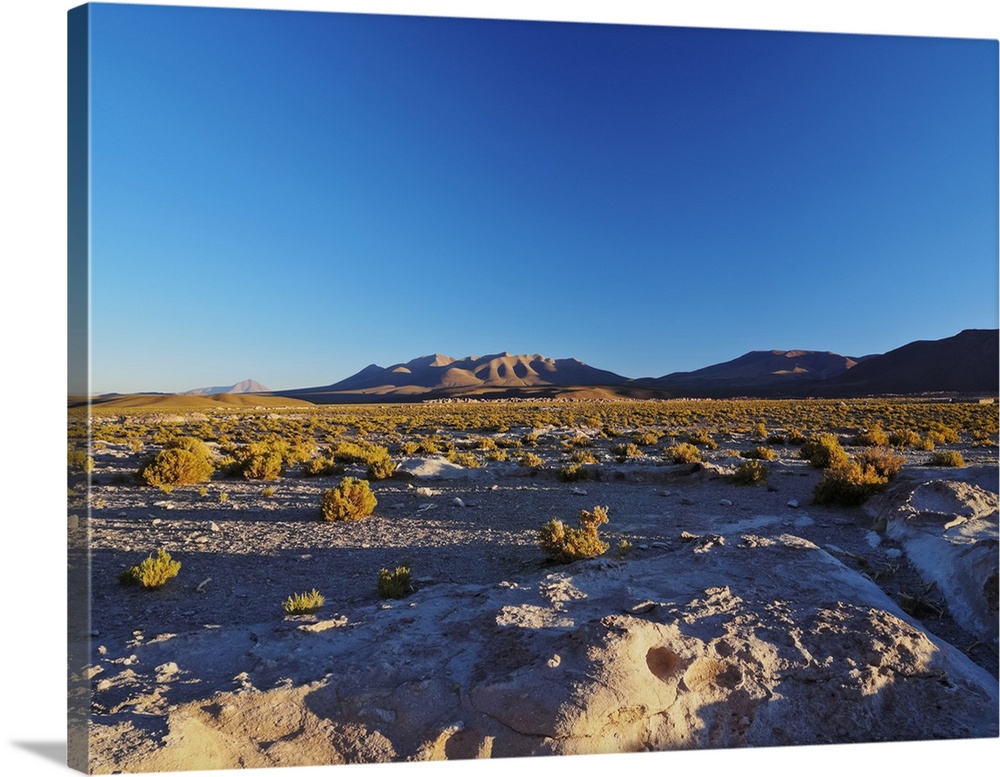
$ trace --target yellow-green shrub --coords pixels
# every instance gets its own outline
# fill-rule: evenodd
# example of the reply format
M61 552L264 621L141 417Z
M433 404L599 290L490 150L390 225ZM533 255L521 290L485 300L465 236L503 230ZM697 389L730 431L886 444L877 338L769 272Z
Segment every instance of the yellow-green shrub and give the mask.
M759 460L751 460L740 464L730 477L732 481L740 485L752 485L766 481L769 475L769 468Z
M411 572L409 565L401 565L391 571L387 569L380 569L378 576L378 594L381 599L398 599L403 598L412 591Z
M539 545L549 558L558 563L567 563L580 559L593 557L604 554L610 546L598 537L598 526L607 522L607 507L596 506L592 512L581 510L580 519L580 528L567 527L559 519L553 519L541 528L538 535Z
M821 433L810 437L808 441L803 445L799 452L800 457L809 461L812 466L819 468L828 468L835 464L844 463L848 460L848 456L835 435L827 433Z
M743 458L761 460L773 460L777 458L777 453L772 449L765 446L757 446L749 450L741 452L740 456Z
M663 449L663 454L666 459L676 464L696 463L702 459L699 451L692 443L684 442Z
M119 574L118 578L120 583L124 586L138 585L149 590L156 590L178 574L181 566L180 562L172 560L171 556L164 549L159 549L155 558L152 554L139 564L129 567Z
M377 505L377 500L371 490L368 481L350 477L343 479L337 487L326 490L321 499L321 514L326 521L336 521L359 520L370 515Z
M381 480L390 478L394 475L396 468L395 462L387 455L386 456L375 459L368 464L366 476L370 480Z
M936 451L932 457L930 463L933 466L950 467L964 467L965 463L964 459L958 451L950 450Z
M184 448L170 448L162 450L140 467L138 474L139 479L147 485L170 488L174 486L193 484L209 480L214 472L214 466L211 460L197 455Z
M835 503L848 506L861 504L873 494L885 487L890 478L879 474L873 466L863 466L853 459L831 465L813 490L813 501L819 504Z
M289 615L308 614L314 613L320 609L325 601L325 597L314 588L311 592L297 593L287 598L283 604L284 611Z

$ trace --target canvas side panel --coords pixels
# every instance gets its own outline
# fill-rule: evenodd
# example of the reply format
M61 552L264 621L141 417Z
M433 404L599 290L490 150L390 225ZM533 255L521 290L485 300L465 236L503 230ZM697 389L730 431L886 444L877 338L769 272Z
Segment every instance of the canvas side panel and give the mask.
M90 7L85 5L68 11L68 82L67 172L68 284L67 314L68 326L68 444L71 455L71 480L68 491L67 659L68 698L67 763L71 768L89 773L88 723L91 705L90 686L87 669L91 666L90 563L88 535L92 456L90 427L89 332L89 235L90 212L89 51Z

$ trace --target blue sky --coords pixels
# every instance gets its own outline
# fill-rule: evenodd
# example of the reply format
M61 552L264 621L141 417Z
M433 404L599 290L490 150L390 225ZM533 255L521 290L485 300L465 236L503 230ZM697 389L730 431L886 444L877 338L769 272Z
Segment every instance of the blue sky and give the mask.
M436 351L455 357L504 351L576 358L632 378L695 369L756 349L805 348L861 355L997 324L997 43L980 40L162 7L97 5L91 6L92 162L92 389L96 391L182 390L252 377L275 389L330 384L374 362L384 366Z

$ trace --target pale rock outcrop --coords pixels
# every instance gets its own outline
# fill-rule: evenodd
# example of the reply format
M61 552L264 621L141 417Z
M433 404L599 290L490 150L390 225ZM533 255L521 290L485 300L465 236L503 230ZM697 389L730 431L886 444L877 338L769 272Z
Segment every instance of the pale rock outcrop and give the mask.
M925 631L870 581L803 538L729 534L693 537L656 556L622 561L601 558L563 566L529 579L490 586L430 585L397 603L360 608L330 629L302 630L303 617L246 628L220 627L128 645L136 661L122 671L111 654L101 660L108 683L96 695L92 750L100 770L148 770L620 752L690 748L792 745L997 736L998 681L956 649ZM200 699L198 687L227 687L233 690ZM137 740L136 726L147 732L143 746L121 746ZM200 683L183 682L195 670ZM313 620L338 618L325 612Z
M927 583L934 583L942 594L955 621L977 639L997 645L998 635L998 494L975 482L974 472L969 479L940 479L903 483L872 503L869 510L876 518L876 526L902 545L909 560Z

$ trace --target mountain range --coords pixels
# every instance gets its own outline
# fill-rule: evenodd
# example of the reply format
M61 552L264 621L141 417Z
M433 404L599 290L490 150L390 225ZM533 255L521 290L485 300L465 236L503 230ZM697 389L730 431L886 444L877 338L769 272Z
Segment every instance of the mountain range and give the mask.
M317 403L418 401L439 398L499 398L532 397L605 398L622 397L640 398L809 397L836 397L943 392L997 394L1000 371L1000 330L966 330L952 337L934 341L916 341L883 354L849 357L830 352L801 350L752 351L733 360L689 372L677 372L658 377L633 379L587 365L577 359L555 359L537 355L494 354L459 358L433 354L386 367L372 364L344 380L329 385L268 393Z
M203 387L189 390L180 393L188 395L242 394L247 393L263 393L270 392L270 389L254 380L247 379L227 386L221 386Z

